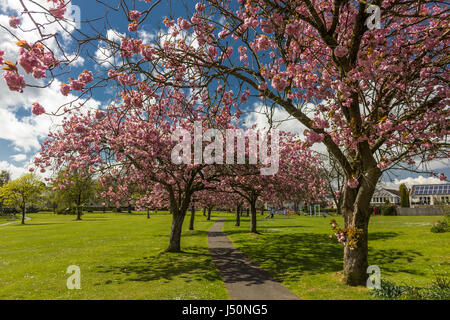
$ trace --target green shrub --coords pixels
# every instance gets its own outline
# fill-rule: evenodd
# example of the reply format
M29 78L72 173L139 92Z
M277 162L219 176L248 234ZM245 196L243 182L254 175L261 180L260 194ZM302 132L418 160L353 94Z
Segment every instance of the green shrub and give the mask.
M442 275L436 277L432 284L425 288L403 285L397 285L393 282L385 280L381 280L381 289L372 289L371 294L376 297L384 299L415 300L450 300L450 282L448 278Z
M396 209L395 205L392 204L388 202L387 202L381 206L380 209L382 215L385 216L394 216L398 213L396 213Z
M394 299L401 295L405 290L405 287L396 285L395 283L387 280L386 280L381 279L380 289L373 289L370 293L374 296L385 299Z
M441 220L435 223L434 223L430 230L431 232L436 233L443 233L448 232L450 231L450 227L447 220Z

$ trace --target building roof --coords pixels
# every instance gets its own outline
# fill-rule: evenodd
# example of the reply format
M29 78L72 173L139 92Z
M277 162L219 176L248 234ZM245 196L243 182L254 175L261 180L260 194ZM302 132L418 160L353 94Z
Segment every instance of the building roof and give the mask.
M400 192L394 189L378 188L374 193L373 197L380 197L389 195L389 194L394 196L401 197Z
M399 191L394 189L384 189L387 191L400 197L401 197L401 195Z
M430 185L413 185L411 189L410 193L412 196L417 195L450 195L450 184L434 184Z

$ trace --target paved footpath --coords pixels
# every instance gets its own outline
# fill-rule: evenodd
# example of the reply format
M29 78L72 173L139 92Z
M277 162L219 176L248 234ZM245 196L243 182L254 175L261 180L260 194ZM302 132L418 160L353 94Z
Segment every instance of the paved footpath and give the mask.
M232 300L300 300L299 297L290 291L280 283L274 280L269 273L254 263L238 249L234 245L231 241L222 231L223 226L225 219L219 219L211 228L208 232L208 243L212 259L222 277L229 295Z
M19 219L19 220L3 224L0 224L0 226L4 226L16 223L21 222L21 219ZM32 219L28 217L25 217L25 221L28 221Z

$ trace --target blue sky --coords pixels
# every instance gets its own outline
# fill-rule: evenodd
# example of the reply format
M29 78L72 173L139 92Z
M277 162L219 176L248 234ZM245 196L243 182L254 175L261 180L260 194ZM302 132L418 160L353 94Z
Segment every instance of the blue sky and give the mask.
M49 130L57 125L61 118L44 115L37 118L31 115L31 102L39 101L49 111L66 102L72 97L64 98L58 91L60 82L67 82L69 75L76 76L84 69L95 70L95 65L87 58L76 61L73 73L58 78L51 88L40 90L26 87L24 94L9 91L3 79L0 79L0 95L2 102L0 106L0 169L8 169L16 178L27 171L28 165L34 156L39 150L39 145L45 138ZM191 13L196 1L183 1L189 4L191 8L186 9L182 1L169 1L163 0L154 10L149 20L139 29L149 35L156 34L159 28L163 28L162 21L166 16L175 18L179 16L188 17L187 11ZM81 8L81 20L89 20L101 17L105 14L105 6L91 0L75 0L71 2ZM108 9L110 26L105 26L103 20L93 24L97 28L114 29L122 33L127 33L128 22L123 19L123 13ZM17 0L0 0L0 24L7 25L9 16L13 15L17 16L20 5ZM397 182L408 181L408 183L424 182L439 182L422 174L423 178L416 178L421 175L401 171L392 174L397 174ZM15 61L14 54L18 49L12 44L7 46L6 43L13 43L4 31L0 31L0 41L3 45L0 49L5 50L5 57ZM105 105L111 100L107 90L97 90L90 106L97 109ZM257 123L262 127L266 126L267 121L263 115L256 113L245 113L244 120L248 123ZM304 128L295 120L290 120L283 123L279 128L302 134ZM431 164L431 168L450 176L450 165L448 160L444 162L435 162ZM275 120L284 120L288 118L288 114L280 110L275 116ZM249 100L248 110L258 109L258 100ZM135 1L136 9L141 10L149 5L141 1ZM68 51L74 45L69 41L63 41ZM90 54L95 54L98 48L92 46L88 49ZM92 31L83 26L81 31L91 33ZM112 6L118 1L104 1ZM316 146L317 150L324 150L323 146ZM34 80L26 77L26 80L32 81ZM390 178L386 176L386 181Z

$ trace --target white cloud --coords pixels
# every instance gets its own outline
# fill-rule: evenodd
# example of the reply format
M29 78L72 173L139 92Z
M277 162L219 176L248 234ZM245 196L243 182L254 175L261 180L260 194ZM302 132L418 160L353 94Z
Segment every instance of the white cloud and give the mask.
M4 102L0 106L0 138L7 140L12 142L15 150L25 152L34 151L40 147L39 140L46 137L49 131L60 123L63 117L59 116L53 116L52 114L57 112L62 105L69 103L75 100L76 96L70 94L66 97L59 92L61 82L55 79L49 87L43 89L25 88L23 93L9 91L4 84L0 85L0 93ZM31 113L32 102L39 102L46 110L50 115L33 116ZM97 109L101 103L95 100L90 100L84 109L89 108ZM21 108L25 109L30 115L19 119L16 113Z
M27 155L25 154L15 154L17 155L12 155L11 157L14 161L18 162L22 162L26 160L27 159Z
M306 140L303 133L306 128L300 121L290 116L287 111L280 107L263 106L265 105L259 101L253 104L253 110L243 115L242 116L242 120L247 128L251 128L256 123L257 129L270 128L268 115L271 115L272 123L272 128L292 133L298 135L302 140ZM327 153L324 143L313 144L312 150L322 153Z
M423 184L439 184L446 183L435 177L429 177L419 176L414 178L410 177L402 179L394 179L394 181L390 182L380 182L380 185L382 185L387 188L398 189L400 185L404 183L409 189L412 185Z
M11 179L16 179L25 174L29 172L28 169L28 167L20 167L13 165L10 163L6 161L0 161L0 170L5 170L11 173Z

